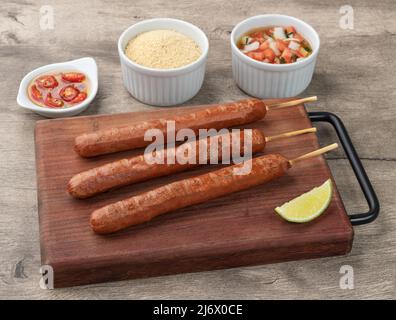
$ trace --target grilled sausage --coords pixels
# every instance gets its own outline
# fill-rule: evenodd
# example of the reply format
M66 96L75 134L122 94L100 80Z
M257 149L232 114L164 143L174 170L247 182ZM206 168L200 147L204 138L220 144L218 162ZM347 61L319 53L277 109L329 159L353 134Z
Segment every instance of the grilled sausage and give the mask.
M198 176L177 181L112 204L106 206L94 211L91 215L90 222L91 227L96 233L103 234L115 232L131 226L146 222L162 214L182 208L200 203L261 184L282 176L290 166L289 161L283 156L276 154L271 154L258 157L252 159L251 171L247 174L243 175L234 175L234 169L242 167L244 163L226 167L204 174Z
M180 146L168 149L175 149L168 154L174 155L188 148L195 148L195 159L194 163L189 163L181 164L176 161L170 164L167 160L167 149L163 149L159 151L159 157L165 161L160 164L154 163L148 163L143 155L136 156L128 159L124 159L112 162L80 173L72 177L68 184L68 191L74 198L86 198L113 188L119 187L182 171L200 165L199 140L185 143ZM218 161L222 159L223 143L229 143L229 152L233 151L231 147L236 140L239 140L240 151L238 155L243 154L244 146L244 131L223 134L218 136L218 143L216 150L218 150ZM262 132L257 129L253 129L251 138L252 150L253 154L264 150L266 142L265 138ZM206 140L206 154L204 155L208 164L210 159L211 141L215 142L209 136ZM223 139L227 136L226 140Z
M223 104L203 106L198 110L188 114L174 116L164 119L151 120L131 125L83 134L76 137L74 148L77 153L83 157L90 157L143 147L152 143L144 140L145 132L150 129L160 129L166 138L168 133L173 136L175 132L167 132L167 121L171 120L175 121L175 129L176 133L181 129L186 128L192 129L197 136L199 129L208 129L212 128L217 130L258 121L265 116L267 111L264 102L258 99L247 99L241 101Z

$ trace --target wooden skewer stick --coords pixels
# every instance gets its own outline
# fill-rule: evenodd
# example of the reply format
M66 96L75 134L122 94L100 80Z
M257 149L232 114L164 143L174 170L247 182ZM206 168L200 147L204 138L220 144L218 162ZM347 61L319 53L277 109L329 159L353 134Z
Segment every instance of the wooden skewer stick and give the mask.
M297 162L308 159L314 157L318 156L327 152L335 149L338 148L338 144L337 143L333 143L333 144L327 146L314 151L303 155L296 158L292 160L289 160L289 164L292 166Z
M270 110L275 109L288 107L298 105L306 102L310 102L317 101L317 96L310 96L312 97L308 97L295 100L277 103L271 104L266 106L267 111Z
M272 136L265 137L266 142L268 142L284 138L291 137L307 133L315 132L318 130L314 127L310 128L307 128L305 129L288 132Z

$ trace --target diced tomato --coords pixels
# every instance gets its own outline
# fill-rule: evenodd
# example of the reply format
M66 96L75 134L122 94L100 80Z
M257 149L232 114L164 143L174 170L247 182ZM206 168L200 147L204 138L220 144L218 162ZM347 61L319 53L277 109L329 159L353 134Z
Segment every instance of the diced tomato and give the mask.
M77 89L72 85L68 85L68 86L63 87L61 91L59 93L60 97L65 101L70 101L74 99L79 94L79 90Z
M307 56L308 56L309 52L307 51L302 47L299 48L299 49L295 51L295 53L298 57L302 57L303 58Z
M263 61L264 59L264 53L262 52L248 52L247 55L251 58L259 61Z
M286 63L290 63L291 62L293 53L292 52L290 48L286 48L283 52L281 56L286 62Z
M256 31L257 32L253 32L250 36L252 38L263 38L263 36L262 32Z
M62 79L66 81L75 83L76 82L81 82L85 80L85 76L83 73L75 72L70 72L68 73L62 73Z
M300 52L299 50L295 51L292 51L296 56L300 58L304 58L304 57Z
M301 54L300 50L291 51L294 53L294 54L301 58L304 57L302 53Z
M286 26L285 32L286 30L286 34L295 33L296 32L294 27L292 26L288 26L287 28Z
M259 48L260 51L264 51L265 49L269 48L269 44L268 41L266 41L262 43Z
M263 33L261 32L254 32L250 37L254 39L252 42L257 41L261 44L261 42L262 44L265 40L263 36Z
M48 93L46 98L44 102L46 106L53 108L59 108L63 106L64 104L64 103L61 99L53 98L51 93Z
M293 38L298 40L300 42L304 41L304 39L299 33L295 33L293 37Z
M279 64L287 64L295 62L300 57L308 57L312 52L310 45L297 31L294 26L272 26L274 27L257 28L252 30L241 38L238 42L243 44L239 46L241 51L251 58L264 63ZM247 48L244 44L249 42Z
M73 104L79 103L83 101L87 98L87 93L85 92L79 92L78 95L70 102Z
M31 97L35 100L41 103L42 97L43 99L42 94L36 86L37 85L32 85L30 89Z
M55 77L51 75L43 75L45 76L40 76L36 81L37 85L42 88L52 89L58 86L58 83Z
M287 49L287 46L285 42L281 40L277 39L279 40L276 40L276 43L278 48L282 53L286 47Z
M273 28L269 28L264 31L266 34L266 35L271 36L273 35L274 29Z
M274 51L269 48L263 51L263 53L266 59L267 59L271 62L275 61L274 60L276 55L275 55Z

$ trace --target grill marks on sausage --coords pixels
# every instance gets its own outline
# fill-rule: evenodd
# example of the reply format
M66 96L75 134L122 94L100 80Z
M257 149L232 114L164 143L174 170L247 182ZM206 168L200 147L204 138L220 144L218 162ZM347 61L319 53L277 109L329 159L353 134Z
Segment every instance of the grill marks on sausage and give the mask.
M211 137L199 140L185 143L177 147L169 148L175 150L169 154L177 154L180 150L188 148L195 149L195 163L189 163L181 164L177 162L168 165L167 156L167 149L157 150L152 153L158 152L160 158L164 159L164 163L159 164L147 162L143 155L133 157L112 162L80 173L72 177L68 184L68 190L71 195L77 198L86 198L113 188L121 187L127 185L148 180L157 177L168 175L186 170L192 167L199 165L200 156L199 149L201 140L206 140L206 159L208 163L210 159L211 141ZM218 135L218 157L219 161L224 158L222 153L224 143L229 143L229 152L233 151L231 146L239 139L239 155L243 154L245 138L243 131ZM257 129L252 129L252 154L265 150L265 137L261 131Z
M200 203L261 184L265 183L282 176L290 166L288 160L284 157L278 154L271 154L251 159L252 167L250 173L243 175L234 175L234 169L243 166L243 163L227 167L198 176L177 181L109 205L94 211L91 216L90 223L93 230L97 233L105 234L115 232L134 225L146 222L162 214L175 210Z
M264 102L258 99L246 99L241 101L217 105L203 106L198 110L188 114L170 117L165 119L160 119L141 122L133 125L96 131L92 133L86 133L75 138L75 150L81 157L88 157L144 147L150 144L150 141L144 141L145 132L150 129L159 129L167 138L167 134L175 134L175 132L167 132L166 123L170 120L175 121L175 129L176 133L181 129L188 128L193 130L197 136L199 129L209 129L213 128L218 130L257 121L263 118L266 114L266 110Z

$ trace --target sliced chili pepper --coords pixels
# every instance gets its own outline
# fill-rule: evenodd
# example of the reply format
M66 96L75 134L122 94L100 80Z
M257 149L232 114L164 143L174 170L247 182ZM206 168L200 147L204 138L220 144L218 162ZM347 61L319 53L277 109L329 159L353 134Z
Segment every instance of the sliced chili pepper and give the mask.
M59 93L60 97L65 101L71 101L75 98L76 98L80 91L72 85L68 85L68 86L63 87Z
M42 94L36 86L37 85L32 85L30 89L31 97L38 102L41 102L43 97Z
M53 108L59 108L63 106L64 104L64 103L61 99L53 98L51 94L52 93L48 93L46 98L44 102L46 106Z
M85 76L83 73L75 72L70 72L68 73L62 73L62 79L69 82L81 82L85 80Z
M43 75L45 76L41 76L38 78L36 80L37 85L42 88L48 88L52 89L58 86L58 83L55 77L51 75Z
M83 101L87 98L87 93L83 92L79 92L77 96L71 101L69 102L73 104L79 103Z

